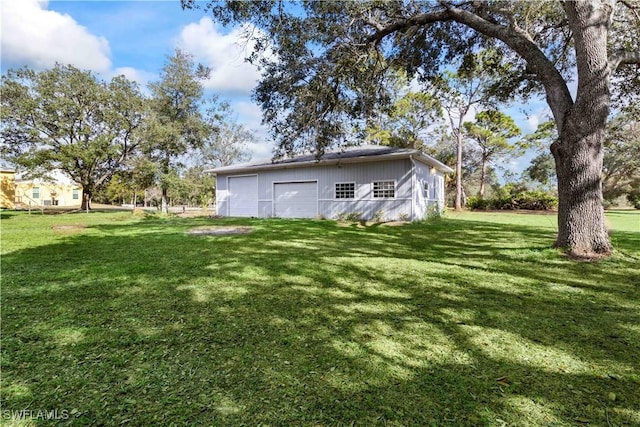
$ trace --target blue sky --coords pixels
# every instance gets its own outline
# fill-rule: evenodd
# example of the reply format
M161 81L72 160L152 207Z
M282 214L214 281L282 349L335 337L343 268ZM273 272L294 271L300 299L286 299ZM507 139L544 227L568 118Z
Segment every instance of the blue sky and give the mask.
M182 10L179 0L165 1L66 1L0 0L1 25L1 63L3 72L10 68L26 66L36 69L46 69L58 62L92 70L106 80L120 73L144 86L155 80L167 57L179 47L193 54L196 60L212 69L212 75L205 83L206 92L230 101L240 121L257 134L257 142L248 146L254 158L267 158L271 156L272 144L268 141L266 129L261 124L261 110L251 99L250 92L259 79L259 70L244 61L250 47L241 39L242 28L225 28L215 23L201 11Z
M44 69L58 62L92 70L107 79L117 74L123 74L145 87L149 81L155 81L167 57L178 47L190 52L196 60L212 69L212 75L205 85L207 92L230 101L240 121L257 134L258 141L249 148L254 159L270 157L273 146L268 139L266 129L260 124L261 114L259 107L252 102L250 95L259 78L258 69L243 61L251 46L244 43L241 36L243 28L225 28L214 22L200 10L182 10L179 0L155 1L68 1L0 0L1 30L1 57L2 71L24 65L37 69ZM542 100L523 106L516 106L506 111L514 117L524 133L532 132L540 121L548 115L548 109ZM531 156L527 156L505 165L512 170L519 171L526 167Z

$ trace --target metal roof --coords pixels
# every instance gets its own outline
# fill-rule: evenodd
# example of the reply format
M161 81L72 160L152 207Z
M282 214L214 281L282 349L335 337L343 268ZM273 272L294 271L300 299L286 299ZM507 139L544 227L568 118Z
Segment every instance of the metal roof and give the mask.
M454 172L451 168L432 157L425 154L419 150L415 149L381 146L365 145L337 151L325 153L319 160L314 153L287 158L270 160L265 160L219 167L206 171L215 174L221 174L254 171L269 169L284 169L301 167L365 162L409 158L422 162L443 172Z

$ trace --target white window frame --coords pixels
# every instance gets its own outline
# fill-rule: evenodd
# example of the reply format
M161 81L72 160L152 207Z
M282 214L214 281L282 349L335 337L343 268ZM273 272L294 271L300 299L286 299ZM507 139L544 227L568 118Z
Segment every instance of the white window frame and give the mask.
M40 199L40 187L32 187L32 198L35 199Z
M397 190L396 189L396 180L378 180L372 182L371 187L371 195L372 199L395 199ZM387 184L391 182L392 186L391 190L387 188L375 190L376 184L380 184L383 183ZM376 196L376 191L380 191L385 192L390 190L393 191L393 196L387 196L389 195L381 196Z
M355 199L356 191L356 183L354 182L335 182L334 185L334 200L339 200L337 201L346 200L353 200ZM352 197L338 197L338 190L337 186L339 185L349 185L353 186L352 193ZM344 192L349 191L350 190L340 190Z
M422 189L424 198L429 199L431 199L430 192L431 186L431 184L428 180L424 180L423 183Z

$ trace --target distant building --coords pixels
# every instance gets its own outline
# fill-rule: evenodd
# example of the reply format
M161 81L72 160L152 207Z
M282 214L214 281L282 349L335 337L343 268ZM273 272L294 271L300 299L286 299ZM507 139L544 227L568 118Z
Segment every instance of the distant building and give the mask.
M305 155L274 161L266 161L232 165L210 170L217 176L216 195L218 214L231 217L334 218L353 214L365 220L374 218L419 220L425 218L431 209L440 210L444 209L444 175L454 171L439 161L417 150L377 146L362 146L343 151L327 153L319 159L312 155Z
M0 169L0 207L7 209L14 209L15 193L15 171L8 169Z
M18 176L15 180L15 208L37 207L60 206L68 207L81 205L82 191L81 187L70 179L60 171L55 171L50 174L50 179L38 178L31 179Z

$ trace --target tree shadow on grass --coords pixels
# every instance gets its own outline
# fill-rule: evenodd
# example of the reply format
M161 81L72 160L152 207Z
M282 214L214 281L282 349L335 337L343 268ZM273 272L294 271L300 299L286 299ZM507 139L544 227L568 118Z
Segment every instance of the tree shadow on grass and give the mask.
M453 221L395 227L342 228L329 221L227 220L218 223L254 226L254 234L208 237L185 235L187 228L208 222L202 219L162 220L95 226L92 234L69 236L53 244L3 255L3 410L64 408L74 412L68 424L119 424L130 419L134 424L251 425L503 425L574 425L585 420L595 425L626 425L640 421L639 343L640 325L638 273L636 264L620 256L597 264L575 263L546 248L551 240L550 230Z

